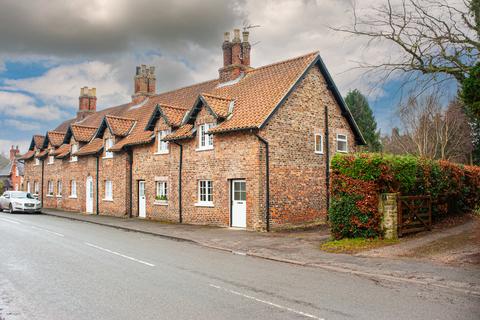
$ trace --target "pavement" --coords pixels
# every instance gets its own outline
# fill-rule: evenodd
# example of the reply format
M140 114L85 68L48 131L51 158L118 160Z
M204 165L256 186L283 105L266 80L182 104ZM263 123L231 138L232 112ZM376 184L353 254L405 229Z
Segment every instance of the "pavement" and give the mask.
M227 228L181 224L163 223L156 221L133 218L128 219L108 216L82 214L48 209L44 209L44 214L102 225L119 229L153 235L173 240L187 242L201 246L233 253L304 266L309 266L347 274L353 274L373 279L380 279L386 281L412 283L446 289L480 296L480 268L476 266L450 266L421 260L370 256L327 253L319 250L319 244L329 238L329 232L327 228L316 230L293 232L279 232L263 233Z
M174 241L150 233L136 232L47 215L8 214L0 213L0 319L12 320L77 319L117 319L323 319L477 319L480 312L480 296L467 292L403 281L398 282L307 265L285 263L208 248L191 241ZM212 233L237 232L237 241L243 242L243 233L253 237L264 236L253 233L212 228ZM142 225L151 223L142 221Z

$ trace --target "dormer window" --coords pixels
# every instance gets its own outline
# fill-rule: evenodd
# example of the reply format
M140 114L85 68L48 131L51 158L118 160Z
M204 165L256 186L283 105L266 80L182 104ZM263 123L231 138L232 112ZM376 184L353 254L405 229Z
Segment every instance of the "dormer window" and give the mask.
M157 132L157 142L158 140L157 149L157 154L165 154L169 152L169 142L164 141L160 140L162 139L166 136L171 133L171 130L162 130Z
M73 144L71 147L71 161L74 162L78 161L78 157L73 155L75 153L78 151L78 144Z
M215 124L211 123L207 123L199 126L198 133L199 145L198 149L201 150L206 150L213 149L213 137L212 135L207 133L209 129L213 128Z
M112 158L113 156L113 152L109 151L112 146L113 148L113 145L114 143L112 138L109 138L105 140L105 158Z

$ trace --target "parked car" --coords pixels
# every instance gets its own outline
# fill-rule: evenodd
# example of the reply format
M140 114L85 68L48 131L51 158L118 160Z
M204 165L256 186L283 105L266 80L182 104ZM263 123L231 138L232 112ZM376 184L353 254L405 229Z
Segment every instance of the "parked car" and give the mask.
M14 212L35 212L40 213L42 207L41 202L37 199L30 193L22 191L5 191L1 197L0 195L0 210L3 211L5 210L11 213Z

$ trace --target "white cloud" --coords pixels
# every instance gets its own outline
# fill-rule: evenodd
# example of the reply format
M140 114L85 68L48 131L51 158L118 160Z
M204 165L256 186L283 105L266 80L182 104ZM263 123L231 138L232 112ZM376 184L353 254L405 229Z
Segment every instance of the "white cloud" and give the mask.
M44 121L61 119L64 114L60 109L54 106L46 105L40 106L36 104L35 100L31 97L22 93L5 91L0 91L0 114L15 118L29 118L33 121Z
M40 99L46 103L59 107L67 108L76 110L78 107L78 97L80 92L80 88L85 86L96 87L100 105L110 105L125 101L128 96L125 86L121 84L117 78L117 70L110 64L98 61L91 61L82 63L62 65L49 69L46 73L41 76L16 80L9 79L5 81L6 89L25 91Z

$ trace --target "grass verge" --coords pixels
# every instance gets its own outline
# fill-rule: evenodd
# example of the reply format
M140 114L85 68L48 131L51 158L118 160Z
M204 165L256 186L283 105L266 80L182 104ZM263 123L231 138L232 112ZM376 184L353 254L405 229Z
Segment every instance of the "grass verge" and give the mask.
M372 239L356 238L346 238L339 240L330 240L320 245L320 249L327 252L332 253L357 253L363 251L395 244L400 241L396 239L380 239L376 238Z

